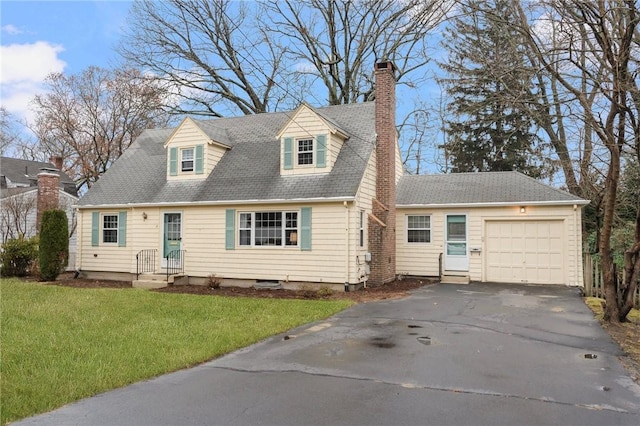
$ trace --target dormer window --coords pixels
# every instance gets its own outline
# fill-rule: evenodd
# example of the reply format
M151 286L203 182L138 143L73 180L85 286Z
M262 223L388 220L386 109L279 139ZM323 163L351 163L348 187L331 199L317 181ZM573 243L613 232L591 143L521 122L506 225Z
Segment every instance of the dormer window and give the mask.
M181 150L181 172L194 172L194 148L185 148Z
M313 144L313 139L302 139L297 141L297 149L298 147L297 156L297 165L313 165L313 151L314 153Z
M297 139L292 137L284 137L282 146L283 160L283 170L293 170L297 168L306 171L315 168L315 169L327 167L327 139L326 135L318 135L314 137L305 136L307 137Z

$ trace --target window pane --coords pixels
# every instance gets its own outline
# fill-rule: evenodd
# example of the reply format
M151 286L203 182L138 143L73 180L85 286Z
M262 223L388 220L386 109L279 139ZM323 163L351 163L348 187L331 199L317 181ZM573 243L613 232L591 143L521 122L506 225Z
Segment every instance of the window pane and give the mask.
M426 243L430 242L430 216L426 215L421 215L419 216L408 216L407 221L408 228L407 233L407 241L411 243Z
M255 246L267 246L282 245L282 212L255 212Z
M252 243L251 239L251 235L252 213L240 213L239 220L239 244L245 246L250 246Z
M118 241L117 235L118 231L118 215L104 215L103 218L103 243L117 243Z
M466 217L462 215L454 215L452 216L447 216L447 237L448 241L466 241Z
M298 140L298 165L308 165L313 164L313 139L307 139L303 140Z
M413 229L416 228L420 228L425 229L430 227L430 217L428 216L409 216L408 219L408 224L409 228Z
M239 227L242 228L250 228L251 226L251 214L249 213L241 213L240 216L240 223Z
M428 230L409 230L408 233L408 242L430 242L430 231Z
M296 246L298 242L297 220L298 214L297 212L288 212L284 214L286 219L285 224L285 245L290 246Z
M248 230L240 230L240 234L239 243L241 245L251 245L251 231L250 229Z
M447 243L447 255L459 255L463 256L466 255L466 243Z
M185 149L181 150L181 169L183 172L186 171L193 171L194 165L194 152L193 148L188 148L190 149Z

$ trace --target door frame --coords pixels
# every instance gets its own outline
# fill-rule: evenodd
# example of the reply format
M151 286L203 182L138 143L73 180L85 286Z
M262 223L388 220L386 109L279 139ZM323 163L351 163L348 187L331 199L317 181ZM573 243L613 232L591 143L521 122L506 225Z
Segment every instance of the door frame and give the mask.
M444 254L444 270L446 271L469 272L469 256L468 213L451 213L445 213L444 222L444 244L443 248ZM449 216L463 216L465 224L465 237L464 242L456 240L452 241L449 240L448 223ZM453 243L464 243L465 253L464 255L448 255L448 246L450 242Z
M184 216L183 211L168 210L161 213L160 222L160 230L161 228L160 237L160 252L162 253L161 258L161 268L165 269L168 267L165 253L166 233L166 226L165 222L166 218L166 215L172 214L176 214L180 216L180 225L179 250L181 250L183 246L184 226ZM175 267L179 267L181 265L172 265Z

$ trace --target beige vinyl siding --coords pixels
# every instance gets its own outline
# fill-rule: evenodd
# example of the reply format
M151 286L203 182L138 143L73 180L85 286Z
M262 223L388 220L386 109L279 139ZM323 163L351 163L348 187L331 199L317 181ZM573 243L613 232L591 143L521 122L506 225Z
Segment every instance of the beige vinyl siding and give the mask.
M259 205L243 207L236 207L235 250L225 250L225 207L201 207L185 208L183 216L183 247L187 252L185 258L185 271L191 276L205 277L213 273L225 278L248 279L263 279L289 281L301 281L335 283L343 283L345 278L344 266L345 240L345 208L341 203L306 205ZM238 213L243 212L274 211L299 211L301 207L312 207L312 251L301 251L299 247L244 247L238 245Z
M312 111L305 107L301 107L295 114L289 122L286 128L281 132L282 136L280 142L280 159L281 175L292 175L318 173L328 173L330 172L343 144L344 140L340 137L332 133L329 127ZM297 165L297 140L314 138L314 165L305 165L301 166ZM315 137L319 135L326 135L326 167L315 167L317 159L315 149L316 146ZM284 156L284 138L293 138L293 168L288 170L284 170L284 164L283 160Z
M215 167L228 149L213 142L197 125L193 120L186 118L178 127L166 143L165 148L167 151L167 179L172 180L205 179ZM195 145L203 145L203 174L195 174L195 166L193 172L180 172L180 149L193 147L195 156ZM177 176L170 176L169 151L172 148L178 148L178 172Z
M93 210L81 210L80 216L81 254L78 259L79 267L85 271L118 272L135 273L135 254L144 249L158 249L158 272L162 255L163 229L163 213L182 213L182 249L186 250L185 259L185 273L192 277L206 277L211 274L232 279L262 279L343 284L345 280L346 224L345 206L341 203L319 204L285 205L254 205L243 207L235 206L236 213L235 250L225 250L225 211L230 206L211 207L201 206L176 209L164 208L127 208L127 247L100 245L96 247L91 246L91 219ZM237 214L241 212L272 211L300 211L301 207L312 207L312 251L303 251L298 247L242 247L238 245ZM123 209L107 209L99 212L116 214Z
M444 212L436 210L422 209L396 209L396 270L399 275L439 276L439 254L443 252L444 230ZM431 241L428 243L407 243L407 215L425 215L430 216L431 236Z
M129 241L132 225L130 219L132 215L130 209L106 209L102 210L80 210L78 217L81 233L78 234L78 241L81 246L78 252L78 258L76 262L80 270L87 271L120 272L125 272L130 273L135 272L135 254L132 250L133 245ZM120 247L116 244L103 245L102 240L102 227L100 224L99 243L96 247L91 245L92 231L92 211L100 211L100 222L103 214L111 214L118 215L119 211L127 211L127 245L124 247Z
M404 173L404 167L402 159L402 157L399 146L396 141L396 151L395 160L396 158L395 165L396 178L395 180L397 185L400 179Z
M207 177L213 170L218 163L226 153L227 149L215 144L205 144L204 149L204 168L202 176Z
M368 216L372 211L372 200L375 196L376 174L376 157L374 150L369 158L367 165L356 196L356 200L350 212L350 230L351 246L349 265L349 283L360 283L367 277L363 277L365 270L365 254L369 251L368 236ZM360 213L361 209L365 211L364 222L364 247L359 247Z
M204 179L212 169L207 170L209 159L209 139L196 124L192 119L185 119L175 131L165 145L167 153L166 173L168 180L179 180ZM191 172L181 172L180 167L181 156L180 155L180 149L194 147L194 158L195 156L195 145L204 145L204 160L205 169L203 174L195 174L195 169ZM170 171L169 150L172 148L177 148L177 176L171 176Z
M468 249L480 248L480 252L469 252L469 275L472 281L487 281L487 251L486 230L488 221L559 221L563 222L562 250L565 259L562 284L582 286L583 281L581 251L581 210L572 206L526 206L526 213L522 214L518 206L508 207L485 207L461 209L397 209L397 270L399 274L405 274L423 276L437 276L439 272L438 255L444 252L444 240L445 218L447 214L467 214ZM431 243L407 243L407 215L431 215Z

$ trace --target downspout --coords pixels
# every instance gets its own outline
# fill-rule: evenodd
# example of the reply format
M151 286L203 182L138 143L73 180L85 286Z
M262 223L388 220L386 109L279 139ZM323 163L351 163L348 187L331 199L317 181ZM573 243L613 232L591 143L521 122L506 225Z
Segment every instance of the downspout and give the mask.
M344 291L347 292L349 291L349 276L350 254L350 230L349 213L349 209L347 201L344 201L343 204L345 208L345 216L346 244L345 271Z
M75 264L76 278L82 269L82 259L83 237L83 218L80 217L80 210L77 206L75 207L76 213L77 222L76 237L76 257Z
M584 287L584 282L580 279L582 275L580 270L583 269L582 258L581 254L582 252L582 231L578 232L578 227L579 223L578 221L577 204L573 204L574 216L574 232L576 240L575 243L576 256L575 263L575 284Z

